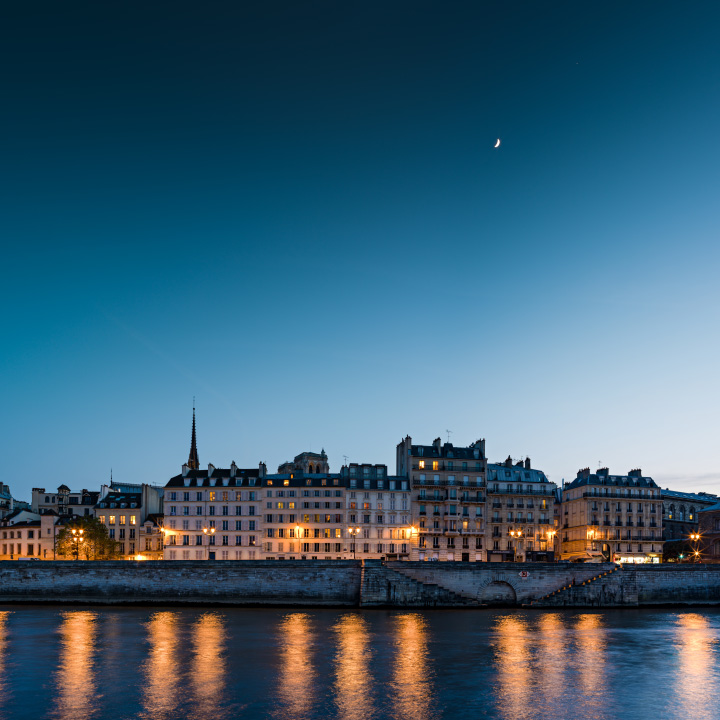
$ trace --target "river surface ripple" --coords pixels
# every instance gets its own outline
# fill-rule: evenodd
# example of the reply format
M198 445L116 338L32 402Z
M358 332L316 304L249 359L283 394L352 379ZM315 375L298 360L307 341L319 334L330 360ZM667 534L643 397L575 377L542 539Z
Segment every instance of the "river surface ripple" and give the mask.
M100 720L145 718L149 720L267 718L275 720L337 718L343 720L396 719L604 720L612 717L627 720L718 720L720 716L720 611L701 609L692 611L638 610L606 611L439 610L435 611L124 608L91 608L0 606L0 719L33 718Z

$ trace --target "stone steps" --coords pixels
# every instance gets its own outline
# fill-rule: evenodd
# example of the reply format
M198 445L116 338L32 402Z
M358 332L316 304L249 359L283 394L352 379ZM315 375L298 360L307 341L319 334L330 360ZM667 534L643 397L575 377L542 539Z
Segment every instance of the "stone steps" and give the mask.
M479 606L479 602L464 597L435 583L424 583L396 570L366 562L363 568L361 582L361 598L360 603L361 607L377 606L450 607Z
M597 604L597 598L602 592L601 586L609 586L611 582L610 577L620 571L621 567L615 567L580 583L566 585L550 593L527 604L526 607L568 606L593 606ZM612 584L614 584L616 578L612 578Z

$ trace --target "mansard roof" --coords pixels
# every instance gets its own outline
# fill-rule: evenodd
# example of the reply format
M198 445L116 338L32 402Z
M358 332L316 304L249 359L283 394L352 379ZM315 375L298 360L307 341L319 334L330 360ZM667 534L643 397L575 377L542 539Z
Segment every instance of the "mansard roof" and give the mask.
M505 463L488 463L488 474L487 479L490 480L521 482L531 482L550 483L544 472L539 470L525 467L522 463L513 465L508 465Z
M226 486L231 487L249 484L247 479L258 479L260 474L259 468L244 469L238 468L232 470L230 469L213 468L212 470L188 470L185 475L180 474L173 477L166 483L165 488L184 487L221 487Z
M413 457L436 458L461 459L476 460L483 459L483 454L480 446L460 447L456 447L451 443L446 442L438 447L437 445L411 445L410 454Z
M715 495L700 493L690 493L665 489L661 489L661 498L666 499L678 500L709 505L714 504L718 502L718 497Z
M142 493L113 492L109 492L101 501L96 504L95 508L139 509L142 505Z
M565 485L565 489L571 489L583 486L594 485L614 486L623 487L636 487L657 488L658 486L651 477L643 476L640 470L633 470L626 475L610 475L607 468L603 468L594 473L590 473L589 469L587 468L578 471L577 477L571 482Z

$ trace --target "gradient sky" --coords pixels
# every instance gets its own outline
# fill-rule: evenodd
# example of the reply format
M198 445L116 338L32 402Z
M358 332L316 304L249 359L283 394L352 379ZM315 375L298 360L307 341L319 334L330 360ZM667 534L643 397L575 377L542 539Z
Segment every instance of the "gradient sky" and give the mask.
M639 466L665 487L720 492L718 459L720 320L720 3L709 2L334 2L7 2L0 11L1 86L0 238L2 242L2 480L26 500L32 486L94 488L108 480L165 483L188 456L193 395L197 397L200 464L276 465L302 451L326 449L335 472L344 461L395 463L395 444L406 434L425 444L449 429L456 445L485 437L490 460L527 456L556 482L600 461L617 474Z

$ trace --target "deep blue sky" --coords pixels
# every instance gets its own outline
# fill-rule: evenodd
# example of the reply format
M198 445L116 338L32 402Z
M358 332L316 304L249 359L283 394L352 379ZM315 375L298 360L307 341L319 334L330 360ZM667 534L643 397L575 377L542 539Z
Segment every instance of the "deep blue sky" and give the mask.
M395 464L395 444L406 434L428 443L449 428L457 445L485 436L490 459L528 455L557 482L601 461L617 473L639 466L665 486L718 492L720 269L720 5L716 2L267 2L7 2L0 13L2 308L2 478L20 498L34 485L96 487L113 471L116 480L166 482L188 456L192 398L197 396L200 463L255 465L263 459L270 468L304 450L326 448L334 471L344 460Z

